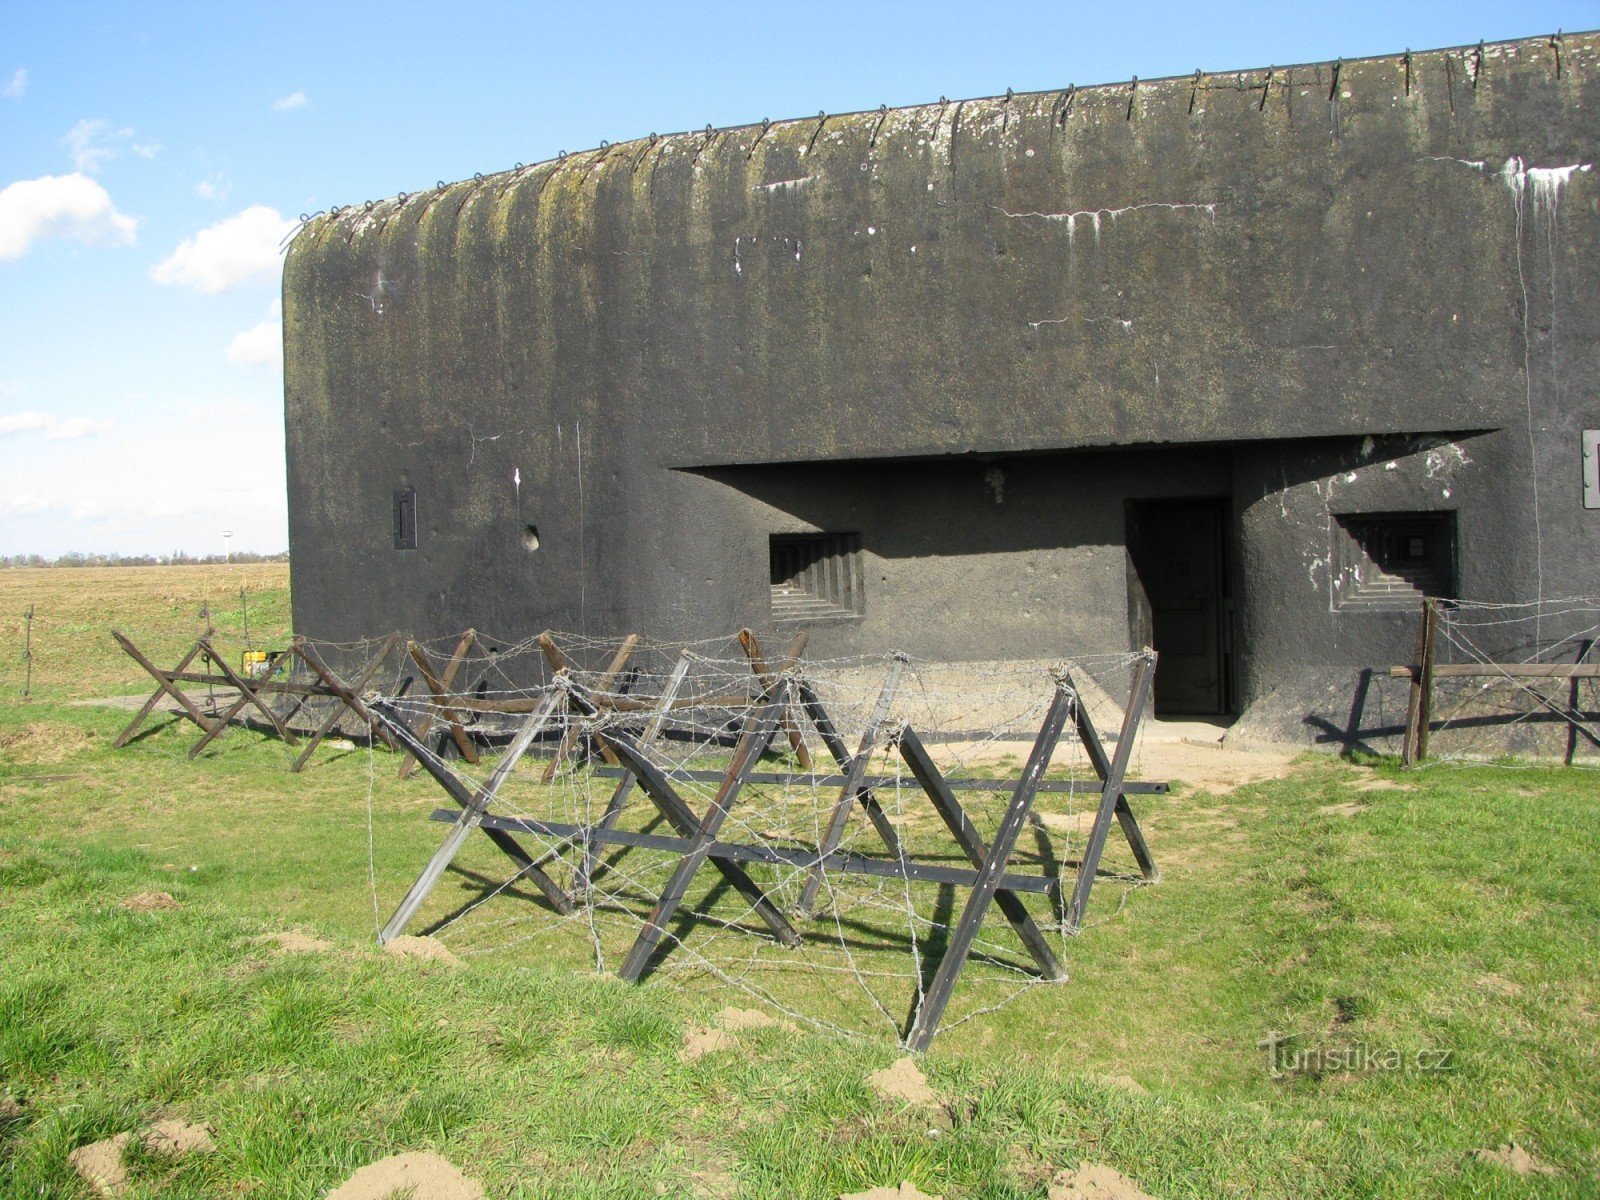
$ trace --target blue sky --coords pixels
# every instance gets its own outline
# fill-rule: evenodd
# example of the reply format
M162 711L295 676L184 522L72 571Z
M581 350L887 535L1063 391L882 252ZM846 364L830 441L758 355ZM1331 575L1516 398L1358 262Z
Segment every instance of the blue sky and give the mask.
M525 3L109 4L0 0L0 553L220 553L228 529L233 549L273 551L286 547L278 292L281 242L299 215L635 136L748 121L1019 91L1395 52L1600 27L1600 0L1511 4L1460 0L1444 3L1038 3L574 4Z

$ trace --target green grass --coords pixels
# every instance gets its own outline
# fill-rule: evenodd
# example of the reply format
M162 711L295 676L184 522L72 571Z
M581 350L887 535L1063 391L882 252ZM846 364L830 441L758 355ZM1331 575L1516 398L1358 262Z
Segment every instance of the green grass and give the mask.
M169 725L120 752L108 748L127 713L52 700L0 703L0 1092L21 1103L17 1114L0 1105L0 1197L87 1196L65 1161L72 1148L167 1115L211 1124L218 1152L176 1162L136 1153L130 1197L315 1197L384 1153L435 1148L502 1197L827 1197L906 1179L945 1197L1043 1197L1052 1170L1087 1159L1116 1166L1156 1197L1572 1197L1600 1195L1600 972L1600 894L1594 774L1554 769L1452 768L1402 773L1391 762L1310 759L1291 777L1219 796L1181 790L1137 805L1165 877L1157 888L1097 888L1089 931L1069 944L1070 983L1027 990L1009 1006L943 1034L922 1064L949 1111L906 1111L875 1096L864 1076L899 1055L890 1036L850 1040L773 1028L738 1033L739 1048L681 1062L684 1029L750 997L713 979L664 971L637 988L595 973L587 942L569 928L453 966L398 959L373 949L367 822L370 786L378 895L390 907L441 836L425 818L440 796L426 777L397 782L392 755L324 749L303 776L286 773L292 751L258 734L234 729L196 763L184 759L193 728ZM1560 1173L1520 1178L1472 1153L1515 1139ZM1271 1030L1293 1033L1305 1066L1275 1078L1258 1043ZM276 956L261 935L294 927L332 941L330 953ZM482 893L469 874L451 873L424 918ZM796 971L772 984L800 1009L825 985ZM182 908L132 913L121 901L143 891L170 891ZM479 838L462 866L498 880L503 861ZM1338 1070L1337 1052L1364 1049L1394 1069ZM530 900L502 894L479 911L491 921L531 908Z

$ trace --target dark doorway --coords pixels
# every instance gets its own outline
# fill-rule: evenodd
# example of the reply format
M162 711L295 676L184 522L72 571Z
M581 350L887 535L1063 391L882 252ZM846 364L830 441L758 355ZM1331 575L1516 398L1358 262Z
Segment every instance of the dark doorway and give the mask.
M1154 691L1155 712L1159 715L1217 715L1233 711L1233 670L1231 638L1231 602L1226 533L1230 511L1228 501L1219 499L1129 501L1127 513L1130 619L1135 641L1153 646L1159 655Z

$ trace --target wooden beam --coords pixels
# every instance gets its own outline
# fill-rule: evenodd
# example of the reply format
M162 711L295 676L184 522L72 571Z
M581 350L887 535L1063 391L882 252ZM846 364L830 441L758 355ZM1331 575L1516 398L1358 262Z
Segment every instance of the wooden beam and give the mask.
M776 673L769 668L761 646L754 632L746 628L739 631L738 640L750 663L753 672L761 683L763 694L772 694L775 677L792 668L804 652L809 636L808 631L801 631L796 635ZM813 766L809 750L787 706L782 717L782 729L803 770L811 770Z
M128 725L113 742L113 748L122 748L130 741L142 724L151 714L163 695L170 695L173 689L170 685L201 652L201 643L199 639L180 661L177 669L171 672L158 672L141 653L134 653L128 649L132 644L122 635L114 631L113 636L127 653L156 678L158 686Z
M298 740L286 727L276 713L263 703L252 689L241 680L232 685L238 687L240 695L233 705L221 715L216 725L204 734L187 754L192 761L213 740L220 735L246 706L252 703L267 714L272 725L288 744L298 744ZM291 659L290 651L273 652L268 662L267 673L269 678L287 661ZM209 642L202 640L201 644L207 656L213 661L219 661ZM227 676L238 679L232 672L228 671Z
M174 685L168 676L159 669L126 637L119 631L113 630L112 635L124 651L151 675L158 683L158 691L115 744L121 746L153 708L158 696L164 692L177 703L184 714L205 732L211 732L212 723L185 694ZM192 654L200 653L203 639L199 639ZM184 664L193 659L186 657Z
M464 658L475 642L477 632L469 628L461 637L443 673L436 675L424 648L414 641L408 642L408 653L418 667L433 697L414 732L418 740L424 743L439 715L447 721L450 733L464 760L476 764L479 760L476 748L465 732L457 715L445 702ZM408 752L401 763L399 777L404 779L416 765L417 759Z
M396 632L387 636L380 645L378 652L368 661L353 686L348 686L331 671L303 638L296 638L292 650L314 673L331 693L366 723L372 734L391 746L395 746L387 732L366 708L359 696L399 640L400 635ZM297 773L302 770L319 744L333 729L342 715L336 705L315 732L311 740L291 767L291 772Z

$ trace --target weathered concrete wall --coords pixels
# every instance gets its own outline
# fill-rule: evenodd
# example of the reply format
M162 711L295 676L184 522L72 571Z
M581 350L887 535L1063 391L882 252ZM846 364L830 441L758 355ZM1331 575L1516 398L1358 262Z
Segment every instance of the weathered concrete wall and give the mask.
M939 105L635 141L317 218L294 242L285 271L286 384L296 625L338 638L398 625L429 635L471 625L519 633L538 625L687 636L765 620L765 534L860 517L880 572L866 621L819 632L840 650L919 639L953 656L1030 654L1052 638L1127 640L1118 533L1110 516L1128 496L1233 493L1240 563L1242 683L1249 699L1286 669L1395 656L1400 622L1334 612L1315 565L1338 505L1458 509L1464 586L1500 598L1596 591L1595 522L1577 503L1577 430L1600 427L1600 291L1595 288L1600 246L1600 37L1581 34L1555 50L1543 39L1485 48ZM1167 479L1115 454L1050 482L1024 453L1187 442L1233 475ZM1464 451L1450 496L1423 448L1362 459L1363 437L1436 435ZM985 454L1018 479L1013 510L986 498L979 464L885 466L883 459ZM419 549L391 549L390 496L408 483L418 489ZM1055 605L1028 568L1061 574ZM959 632L980 611L989 637ZM843 460L852 468L765 467Z

